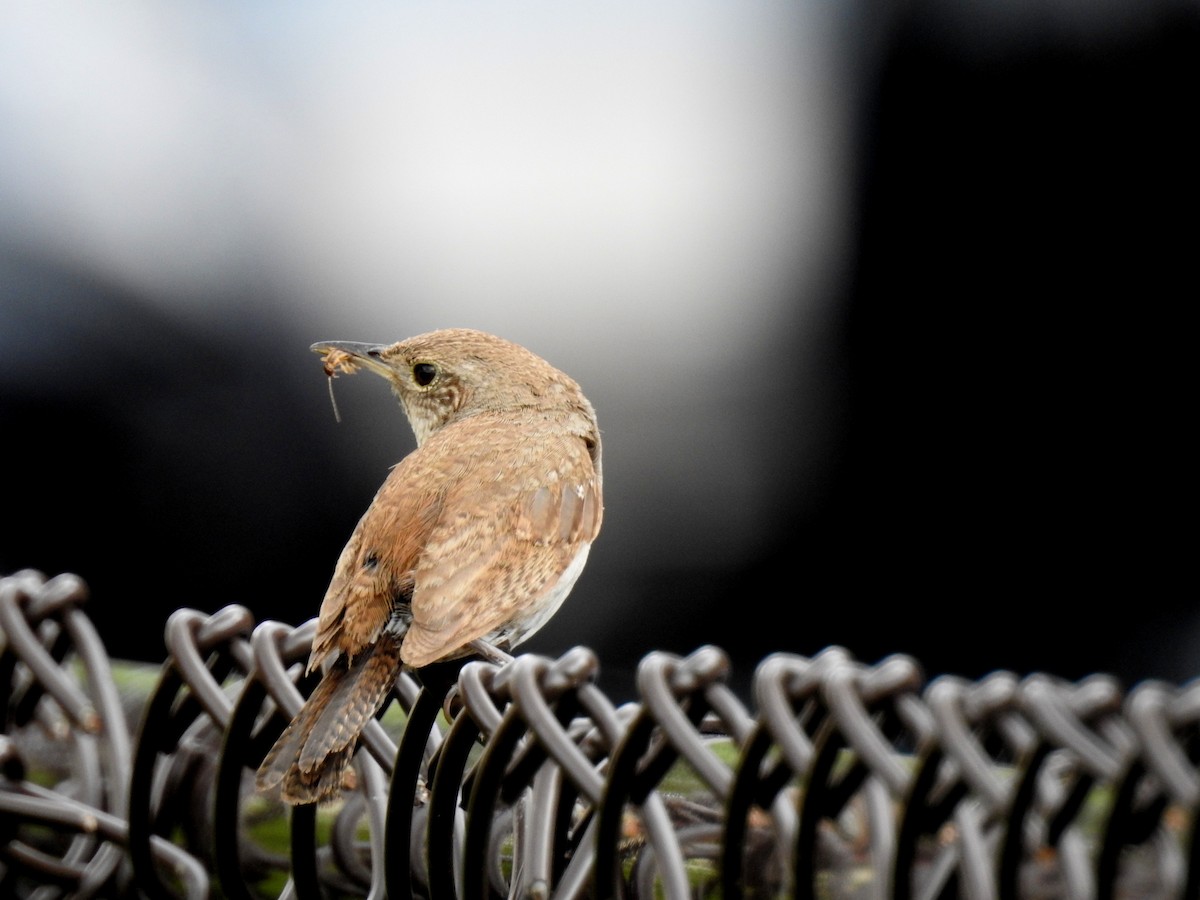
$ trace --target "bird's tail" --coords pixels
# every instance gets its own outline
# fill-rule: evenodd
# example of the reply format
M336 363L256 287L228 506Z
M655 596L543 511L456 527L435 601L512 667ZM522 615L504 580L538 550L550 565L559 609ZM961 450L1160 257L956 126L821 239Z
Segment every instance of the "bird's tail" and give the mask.
M348 664L342 657L323 676L317 687L268 753L257 771L256 784L259 791L273 794L277 789L282 800L291 804L319 802L335 798L340 791L360 733L382 704L401 669L400 638L384 632L372 647Z

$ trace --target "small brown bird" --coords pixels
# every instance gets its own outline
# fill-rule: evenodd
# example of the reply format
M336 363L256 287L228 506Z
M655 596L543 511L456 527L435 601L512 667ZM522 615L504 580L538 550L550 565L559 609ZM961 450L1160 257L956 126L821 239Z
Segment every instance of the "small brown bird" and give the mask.
M388 379L416 435L417 448L392 469L343 549L321 606L307 671L322 670L322 680L265 758L257 773L257 788L296 805L336 798L362 729L382 705L403 666L414 668L495 648L502 655L538 630L557 610L579 577L602 521L601 446L595 411L574 380L521 346L476 330L447 328L386 346L343 342L320 342L311 348L324 355L326 374L365 368Z

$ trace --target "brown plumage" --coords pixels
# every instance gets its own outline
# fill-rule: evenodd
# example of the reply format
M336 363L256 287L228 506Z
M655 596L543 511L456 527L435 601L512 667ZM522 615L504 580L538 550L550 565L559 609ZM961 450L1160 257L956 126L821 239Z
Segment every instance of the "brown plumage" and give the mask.
M363 727L382 705L402 666L417 667L470 654L480 641L501 650L511 649L538 630L565 599L583 567L602 520L600 436L593 407L573 380L521 346L482 332L448 328L386 346L333 342L315 344L329 375L364 367L388 379L417 437L417 448L391 470L339 557L319 613L308 669L324 672L320 683L257 770L257 787L293 804L327 800L337 796Z

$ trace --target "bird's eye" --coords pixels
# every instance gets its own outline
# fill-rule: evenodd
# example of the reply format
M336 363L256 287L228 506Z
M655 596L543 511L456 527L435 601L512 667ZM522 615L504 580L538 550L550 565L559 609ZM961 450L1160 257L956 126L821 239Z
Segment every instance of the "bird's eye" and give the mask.
M427 386L432 382L437 373L437 369L434 365L427 363L418 363L413 366L412 370L414 381L420 386Z

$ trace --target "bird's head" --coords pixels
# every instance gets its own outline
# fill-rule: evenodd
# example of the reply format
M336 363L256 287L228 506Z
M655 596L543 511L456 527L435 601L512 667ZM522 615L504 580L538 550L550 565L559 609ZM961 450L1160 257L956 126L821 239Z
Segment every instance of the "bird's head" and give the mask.
M487 333L470 329L445 329L419 335L388 345L333 341L314 343L310 349L325 356L326 373L332 376L336 370L351 371L361 366L385 378L402 405L420 445L432 433L450 422L481 412L511 409L574 409L594 425L595 413L574 380L522 346Z

